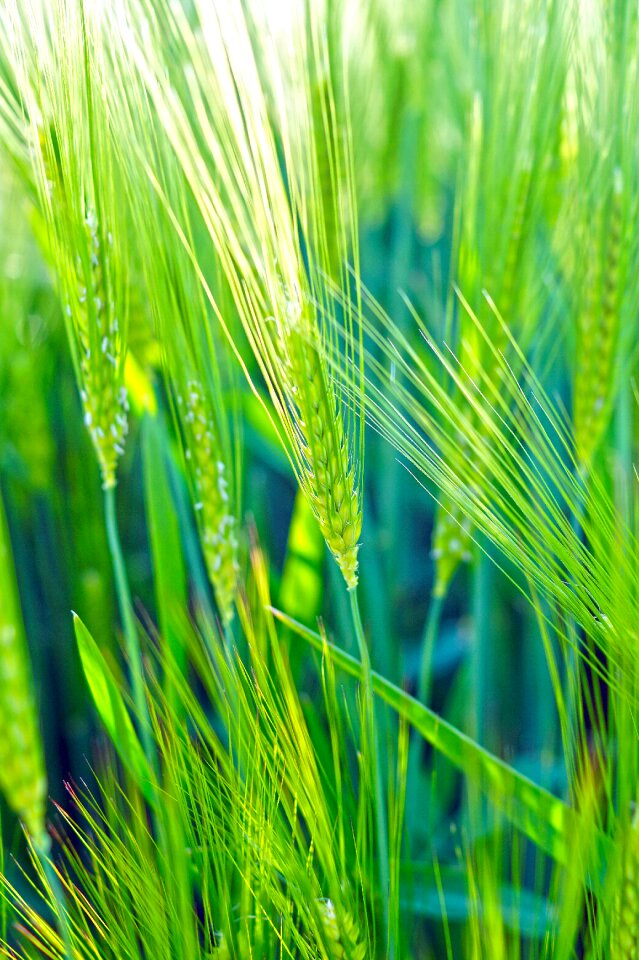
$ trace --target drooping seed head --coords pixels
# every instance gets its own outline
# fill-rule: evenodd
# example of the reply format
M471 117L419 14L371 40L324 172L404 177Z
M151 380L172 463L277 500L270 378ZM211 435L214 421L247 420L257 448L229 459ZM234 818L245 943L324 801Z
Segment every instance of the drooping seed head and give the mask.
M304 318L304 309L298 304L294 309L288 302L285 313L286 319L281 325L281 357L288 377L285 387L295 429L299 454L300 477L327 544L339 566L349 590L355 589L358 581L358 555L362 521L361 501L358 478L338 402L329 378L329 373L310 318Z
M329 898L318 902L324 932L328 942L330 957L335 960L364 960L367 952L356 923L351 914L343 913L338 917L335 905Z
M136 30L131 48L149 80L146 95L155 103L174 156L209 234L236 313L266 384L289 459L350 589L357 584L357 556L361 525L361 476L363 468L363 430L359 429L363 404L363 370L353 359L353 343L359 333L359 261L350 133L345 91L335 92L345 83L338 49L330 50L323 14L311 4L286 41L281 58L261 44L266 34L258 29L249 5L230 18L217 0L211 8L217 14L194 26L174 7L167 11L167 28L175 15L178 40L190 65L185 88L170 90L164 67ZM330 376L339 338L347 342L340 365L357 384L345 405ZM215 290L210 303L228 334L224 309L215 303ZM204 109L193 111L190 106L195 96ZM210 154L200 164L203 143ZM202 55L195 59L187 51L195 49ZM235 337L228 337L240 355ZM337 321L336 299L342 308Z

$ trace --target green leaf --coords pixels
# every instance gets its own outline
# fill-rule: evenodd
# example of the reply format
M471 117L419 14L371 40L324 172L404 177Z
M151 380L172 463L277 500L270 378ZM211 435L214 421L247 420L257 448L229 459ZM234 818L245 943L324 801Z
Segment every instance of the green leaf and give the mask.
M591 839L591 857L588 862L588 882L594 893L600 888L605 864L610 852L611 841L583 819L575 810L491 753L398 687L374 672L372 678L374 692L412 725L421 736L483 790L488 793L489 798L519 830L558 862L569 868L582 861L575 859L575 840L579 840L582 846ZM354 677L361 677L362 669L360 662L318 634L278 610L270 608L273 614L288 627L320 650L327 650L338 667Z
M279 604L289 615L306 623L314 623L320 610L323 591L322 571L325 554L325 543L318 523L304 494L301 490L297 493L289 530L286 559L284 565L279 593Z
M405 892L401 898L402 908L414 915L438 919L442 916L442 898L445 905L445 914L448 922L466 922L475 914L482 915L485 906L480 889L478 899L476 890L469 890L469 877L465 865L443 866L437 869L430 863L403 863L401 869L401 887ZM528 938L540 938L546 935L557 921L557 906L545 897L527 888L501 884L489 893L497 899L498 914L506 927Z
M150 768L128 712L118 685L107 663L90 633L80 618L74 613L74 626L76 639L83 669L96 709L125 767L135 781L148 803L155 807L156 800Z

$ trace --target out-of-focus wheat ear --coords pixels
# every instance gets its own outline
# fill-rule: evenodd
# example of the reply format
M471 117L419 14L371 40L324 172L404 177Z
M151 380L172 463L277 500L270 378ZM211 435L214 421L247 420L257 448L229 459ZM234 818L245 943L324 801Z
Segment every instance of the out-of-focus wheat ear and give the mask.
M432 541L431 554L435 570L435 580L433 590L433 598L442 598L446 595L450 582L461 563L468 563L472 560L473 523L445 489L440 495L436 512ZM472 456L465 436L460 430L457 435L457 447L449 457L451 463ZM463 370L461 374L468 390L472 390L472 386L467 383L467 371ZM482 430L481 423L477 429ZM471 410L470 417L474 418Z
M47 783L42 744L38 723L29 656L20 609L7 525L3 505L0 500L0 785L9 805L21 819L37 847L41 849L48 847L48 839L45 828L45 811Z
M367 951L357 923L349 913L341 911L339 915L332 900L326 899L318 901L323 928L328 944L330 957L336 960L365 960Z
M520 172L517 193L511 225L510 234L505 254L500 296L500 311L503 316L512 320L512 312L517 303L516 281L520 275L520 264L522 253L522 242L527 224L530 202L530 194L532 170L527 164ZM497 325L496 332L501 338L501 345L504 349L508 340L503 327Z
M223 448L212 413L208 408L205 393L199 381L189 380L184 395L178 395L178 413L184 436L184 451L196 499L195 507L207 571L215 592L215 596L223 623L227 624L233 619L239 574L237 520L233 511L229 483L229 468L224 459Z
M460 563L471 561L472 523L468 517L464 516L463 511L444 494L437 509L431 554L435 567L435 581L433 592L434 597L444 597L450 582Z
M601 212L595 223L604 245L601 268L589 263L583 303L577 322L577 361L574 386L574 421L576 453L580 462L587 469L596 450L606 425L610 401L614 387L615 361L619 335L619 321L623 247L625 223L623 202L624 198L622 170L616 167L613 174L609 209ZM586 245L592 260L600 255L599 243ZM593 225L588 223L587 232L591 233Z

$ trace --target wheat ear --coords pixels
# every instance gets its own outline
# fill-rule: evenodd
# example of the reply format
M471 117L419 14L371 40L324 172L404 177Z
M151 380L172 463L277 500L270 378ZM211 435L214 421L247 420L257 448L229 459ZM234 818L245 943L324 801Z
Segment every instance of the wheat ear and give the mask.
M625 840L622 857L620 881L614 906L611 927L610 956L618 960L635 960L639 955L639 834L636 821L629 825Z
M310 501L327 544L339 566L349 590L355 589L358 581L358 554L362 520L361 507L354 467L350 460L348 444L337 402L328 382L327 369L316 346L295 329L291 329L287 338L287 358L291 382L290 387L299 416L297 421L301 450L306 463L305 479Z
M238 553L237 520L231 508L227 465L222 458L222 447L213 416L208 408L202 386L196 379L187 382L185 394L178 397L178 410L183 432L185 454L196 498L195 505L207 571L213 587L223 623L228 624L233 617L239 570Z
M580 463L587 467L593 456L606 423L614 373L614 365L619 332L619 314L624 223L623 212L623 182L621 169L614 170L610 209L607 218L607 228L603 261L599 279L594 266L590 266L584 302L578 318L578 341L574 391L575 446ZM598 251L596 244L593 253Z
M366 948L361 938L357 923L349 913L340 913L339 922L335 906L330 898L318 902L323 928L329 948L329 955L332 960L366 960Z

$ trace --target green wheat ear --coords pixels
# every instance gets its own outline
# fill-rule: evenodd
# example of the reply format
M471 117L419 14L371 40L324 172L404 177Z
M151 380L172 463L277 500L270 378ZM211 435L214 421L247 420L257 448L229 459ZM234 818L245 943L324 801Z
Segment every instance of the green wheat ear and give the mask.
M627 227L624 212L623 177L620 168L615 168L607 208L599 210L595 219L595 233L600 243L586 241L584 246L592 258L601 258L600 270L591 262L586 269L585 292L577 323L577 363L574 386L574 414L576 451L580 463L587 467L590 463L606 426L615 373L615 364L619 335L619 317L623 283L623 254ZM588 223L587 232L593 232L593 223Z
M199 381L191 380L186 385L185 395L178 395L178 413L184 437L184 451L196 498L195 507L207 571L214 589L222 621L226 624L232 620L239 576L237 521L231 505L228 470L223 458L223 449L214 418L207 403L206 396Z
M339 919L333 903L329 898L318 902L323 928L327 941L331 960L366 960L366 948L360 937L358 926L353 917L347 913L341 913Z
M117 467L128 430L128 403L124 380L127 316L127 261L121 250L123 191L118 178L111 127L100 90L105 82L104 67L89 36L96 26L85 21L85 8L61 5L48 21L46 11L31 7L16 15L15 31L21 47L12 65L21 92L23 111L21 117L30 165L25 176L37 202L37 213L43 222L42 239L59 288L85 422L94 447L105 490L115 485ZM64 50L64 55L53 55L53 50Z
M124 352L118 317L116 315L114 302L110 295L107 279L111 233L103 230L101 238L95 213L89 208L85 221L88 248L90 256L88 269L79 278L77 298L68 308L77 342L80 364L80 391L84 412L84 421L92 440L102 475L103 487L107 489L115 486L117 465L120 457L124 452L124 444L128 429L128 414L129 408L126 389L123 384ZM104 239L108 246L104 250Z
M69 184L70 178L54 161L54 144L40 132L41 166L46 180L42 186L48 198L44 205L50 234L51 250L64 297L67 328L77 376L85 424L94 447L105 490L115 486L118 461L122 455L127 434L129 407L126 388L123 383L126 339L125 306L115 280L117 271L113 257L114 240L110 222L105 216L99 220L95 203L86 200L81 192Z
M0 786L9 805L22 820L28 832L38 847L46 848L48 841L45 829L45 810L47 783L42 746L32 685L31 669L19 604L4 508L0 500Z
M254 32L250 11L217 19L204 48L196 30L171 8L158 23L157 46L144 42L136 47L136 59L144 63L145 99L151 99L163 125L163 130L210 236L222 276L269 393L289 460L350 590L357 585L358 545L361 528L363 370L354 359L354 342L360 334L358 242L348 118L338 115L328 63L327 40L319 12L310 4L304 30L279 61L268 55L262 64L259 31ZM161 56L165 32L176 28L189 70L188 91L170 92ZM246 373L252 377L214 290L206 294ZM332 363L340 364L354 388L346 405L330 373ZM345 313L344 332L336 330L337 301ZM171 191L166 190L168 203L180 223L182 218ZM194 97L207 105L205 112L191 110ZM216 61L216 47L226 50L224 65ZM202 57L193 61L191 51L202 47ZM204 143L206 162L198 162ZM352 274L343 266L352 263Z
M349 590L355 589L358 581L358 554L362 520L361 506L354 466L350 461L348 444L336 399L327 381L327 372L318 350L294 329L289 332L287 358L292 380L290 386L299 416L300 445L306 465L306 485L310 501L327 544L339 566Z

